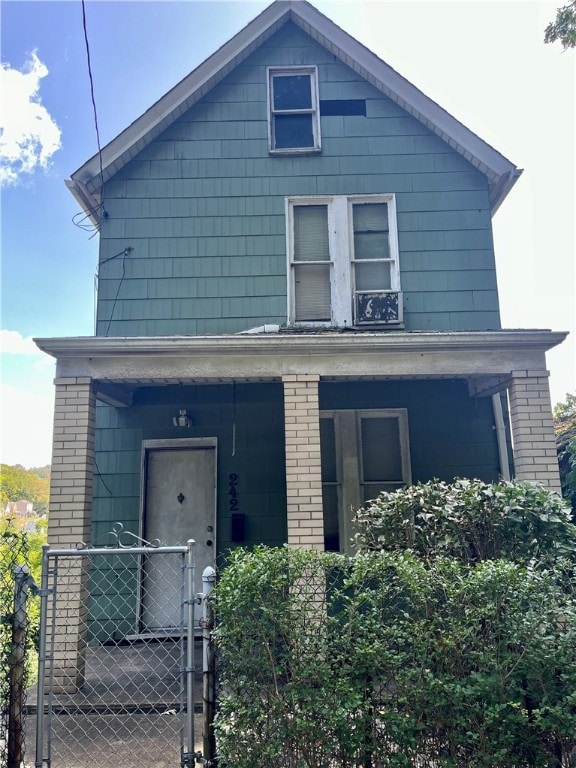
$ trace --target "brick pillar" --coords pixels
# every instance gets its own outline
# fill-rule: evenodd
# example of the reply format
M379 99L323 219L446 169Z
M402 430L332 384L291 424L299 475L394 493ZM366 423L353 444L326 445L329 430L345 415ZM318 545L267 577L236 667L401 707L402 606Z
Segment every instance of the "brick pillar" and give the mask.
M55 403L48 539L51 547L74 548L79 541L90 542L94 448L95 414L95 401L90 378L63 378L55 380L56 391Z
M95 415L95 398L90 378L62 378L54 380L56 388L48 533L50 548L73 549L80 542L90 543L94 449ZM88 562L86 558L61 558L58 579L54 652L54 688L60 691L72 691L82 684L84 677L88 596L86 586Z
M288 546L320 550L324 550L324 535L321 472L319 416L318 389L319 375L283 375L285 412L286 473Z
M509 387L510 413L514 451L515 479L523 481L538 482L556 491L561 492L560 479L552 417L552 411L547 371L528 371L512 371Z

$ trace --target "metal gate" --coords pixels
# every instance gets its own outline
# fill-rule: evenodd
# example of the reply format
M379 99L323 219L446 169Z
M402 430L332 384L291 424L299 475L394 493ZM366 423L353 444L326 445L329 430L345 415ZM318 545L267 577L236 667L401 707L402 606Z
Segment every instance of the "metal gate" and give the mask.
M166 768L203 762L200 750L195 750L194 711L195 642L194 637L194 541L184 546L122 546L119 538L115 548L44 549L41 594L41 617L35 760L35 768L140 768L144 765ZM167 590L165 611L172 619L167 627L151 629L144 624L140 606L149 589L158 601L163 600L150 580L157 578L178 588Z

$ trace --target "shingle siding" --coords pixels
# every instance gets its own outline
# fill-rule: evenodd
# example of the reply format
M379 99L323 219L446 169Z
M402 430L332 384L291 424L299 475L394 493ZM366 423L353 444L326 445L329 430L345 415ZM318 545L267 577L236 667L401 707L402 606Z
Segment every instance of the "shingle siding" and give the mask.
M278 32L154 141L105 186L105 208L108 214L101 231L101 261L130 246L135 250L127 257L109 261L100 267L97 334L107 335L160 335L234 332L267 322L286 323L285 197L299 195L396 193L401 271L406 329L469 330L500 327L487 184L485 177L435 135L290 23ZM316 156L270 157L267 144L266 69L267 65L318 65L320 99L366 99L366 116L322 116L322 153Z

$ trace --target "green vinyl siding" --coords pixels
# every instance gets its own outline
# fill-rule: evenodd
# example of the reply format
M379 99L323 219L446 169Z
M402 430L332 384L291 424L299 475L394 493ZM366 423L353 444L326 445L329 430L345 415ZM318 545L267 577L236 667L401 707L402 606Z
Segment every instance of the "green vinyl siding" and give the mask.
M284 421L282 384L211 385L150 388L139 388L136 392L134 405L130 408L115 408L99 403L97 408L96 459L93 522L94 541L110 530L111 521L120 520L137 534L138 528L141 481L141 444L146 439L169 439L210 436L218 438L218 488L225 488L227 475L232 471L240 474L239 495L241 509L250 519L247 544L262 543L277 545L286 541L286 513L284 469ZM225 551L231 544L229 527L230 513L225 506L225 497L218 498L218 529L219 551ZM185 434L172 424L172 418L183 407L191 414L192 424ZM261 523L269 532L270 524L262 522L261 517L273 519L274 533L262 534ZM250 504L246 503L243 494L250 496Z
M104 202L107 218L102 222L97 319L97 335L152 335L233 333L266 323L287 323L285 201L286 196L396 193L404 326L409 330L470 330L500 327L487 179L447 144L289 22L178 119L105 185ZM322 150L317 156L269 156L267 133L266 66L318 66L320 100L366 99L366 116L321 116ZM129 247L130 255L106 261Z
M287 536L283 388L281 383L145 387L136 390L133 408L114 408L98 403L92 530L92 544L108 545L113 541L109 534L115 522L121 522L125 530L138 535L140 527L142 440L217 437L217 563L222 563L228 551L241 543L232 541L228 481L231 472L238 476L238 511L245 515L246 537L242 545L250 547L260 543L272 546L284 545ZM470 398L465 380L404 380L359 382L319 382L320 410L406 408L408 415L412 476L414 482L437 478L449 481L456 477L478 477L486 481L496 481L499 475L498 451L490 398ZM110 625L132 633L135 610L135 573L128 575L120 591L107 588L106 564L90 603L90 632L96 638L110 637ZM191 418L191 427L185 430L174 427L171 419L184 407Z
M498 481L500 469L491 399L469 397L466 382L457 380L410 381L402 380L379 382L320 382L320 410L398 408L407 408L408 414L412 482L424 482L436 478L450 482L456 477L477 477L487 482Z
M133 407L118 409L99 403L97 409L96 447L92 525L92 544L109 545L114 542L110 532L114 523L121 522L125 531L138 535L140 531L142 440L167 439L202 437L217 437L217 563L234 544L231 539L231 513L227 492L229 474L238 474L238 510L246 516L246 547L260 543L277 547L287 541L283 393L281 383L265 384L174 386L138 389ZM135 571L120 589L107 587L106 564L98 576L100 585L90 595L90 634L96 638L108 638L111 626L125 633L133 633L136 608ZM192 425L184 431L173 426L172 419L182 407L191 415ZM199 534L191 529L191 538Z

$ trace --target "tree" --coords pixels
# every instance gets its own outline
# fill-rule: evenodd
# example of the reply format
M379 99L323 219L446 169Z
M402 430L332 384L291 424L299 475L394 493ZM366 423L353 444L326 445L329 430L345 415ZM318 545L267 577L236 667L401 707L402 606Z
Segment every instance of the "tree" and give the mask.
M573 1L562 7L557 10L556 20L549 23L545 30L544 43L551 43L558 40L562 43L564 50L576 47L576 0Z
M572 507L573 518L576 522L576 395L567 393L566 402L557 404L554 408L553 413L556 442L563 496L568 500Z
M12 465L0 464L0 505L3 509L7 502L14 502L22 500L33 502L35 514L43 514L47 512L49 495L50 473L47 467L31 470L26 470L20 465Z

